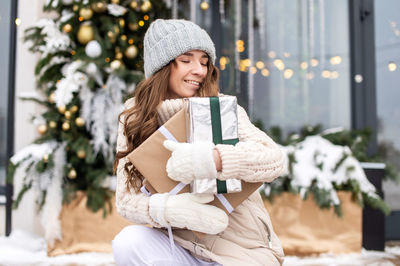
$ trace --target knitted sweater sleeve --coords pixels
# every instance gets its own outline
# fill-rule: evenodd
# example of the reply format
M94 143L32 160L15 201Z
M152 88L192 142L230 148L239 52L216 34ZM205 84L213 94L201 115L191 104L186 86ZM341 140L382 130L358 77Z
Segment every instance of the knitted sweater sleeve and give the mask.
M125 218L134 223L139 224L149 224L155 227L162 227L153 220L149 214L149 197L144 194L140 192L136 193L133 188L129 190L126 185L127 178L127 174L124 169L125 165L129 160L125 157L120 159L118 165L116 175L117 173L116 200L116 208L118 213ZM116 151L125 151L127 147L126 138L123 132L123 128L125 121L123 116L121 116L121 120L119 123L118 129L117 146Z
M268 136L263 132L254 126L250 121L245 111L242 107L238 106L238 128L239 142L235 145L228 145L220 144L216 146L217 150L219 151L222 163L222 170L219 174L219 179L224 180L231 178L240 179L249 182L270 182L282 174L284 170L284 162L283 155L278 145Z

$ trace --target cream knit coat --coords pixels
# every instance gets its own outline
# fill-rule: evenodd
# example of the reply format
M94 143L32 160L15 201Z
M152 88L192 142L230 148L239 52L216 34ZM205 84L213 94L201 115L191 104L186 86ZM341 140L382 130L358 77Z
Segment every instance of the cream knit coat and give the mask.
M258 191L256 191L229 215L229 225L225 231L217 235L207 235L199 240L192 232L184 229L177 229L173 230L175 241L188 250L194 255L204 260L216 261L224 265L278 265L283 263L283 251L279 240L275 234L268 214L264 207L263 203ZM238 128L239 142L235 145L216 145L221 157L223 171L219 173L219 179L237 178L249 182L270 182L283 173L283 157L279 148L266 134L255 127L250 121L244 109L238 105ZM126 185L127 176L124 171L124 166L127 161L126 157L119 161L117 172L116 204L117 210L122 216L136 224L149 224L157 228L161 227L149 216L149 197L141 193L136 193L127 190ZM163 101L158 110L160 126L183 107L183 99L176 99ZM126 150L126 138L123 133L124 117L121 117L118 130L117 151ZM132 97L125 104L125 108L130 108L135 103Z

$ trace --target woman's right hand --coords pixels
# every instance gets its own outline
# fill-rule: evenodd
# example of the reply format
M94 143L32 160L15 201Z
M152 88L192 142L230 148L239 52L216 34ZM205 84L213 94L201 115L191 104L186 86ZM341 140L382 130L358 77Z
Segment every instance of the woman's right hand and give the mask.
M186 228L190 230L211 234L217 234L225 230L228 225L228 216L224 211L217 207L207 204L214 199L214 194L207 194L197 195L189 193L184 193L176 195L170 195L167 193L159 193L151 196L149 203L149 211L152 218L163 227L171 226L181 228Z
M217 176L217 170L213 155L215 145L211 142L180 143L169 140L165 140L163 144L165 148L172 152L166 166L166 170L169 177L174 180L186 184L188 184L195 179L215 179Z

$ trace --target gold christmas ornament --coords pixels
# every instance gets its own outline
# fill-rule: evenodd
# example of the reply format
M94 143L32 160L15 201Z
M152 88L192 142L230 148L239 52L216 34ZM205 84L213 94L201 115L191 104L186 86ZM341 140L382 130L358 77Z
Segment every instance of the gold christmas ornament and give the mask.
M117 52L115 56L116 59L121 60L123 56L121 52Z
M71 117L71 112L69 111L65 111L64 115L66 119L70 119Z
M200 8L204 11L209 9L209 5L206 1L202 1L200 5Z
M48 154L44 154L43 156L43 160L46 164L48 162L49 156Z
M111 43L114 43L116 40L116 34L114 32L110 31L109 32L108 30L107 35Z
M78 158L82 159L86 157L86 153L85 150L79 150L77 153Z
M49 123L49 127L52 128L56 128L57 127L57 123L54 121L50 121Z
M128 26L131 31L135 31L138 30L139 26L137 23L129 23Z
M80 117L77 117L75 120L76 125L80 127L84 125L85 123L84 119Z
M43 125L38 126L37 130L39 134L43 135L44 134L46 133L47 129L47 125L43 124Z
M70 110L70 111L72 114L77 112L78 110L78 106L75 105L71 107Z
M138 6L138 2L135 0L134 0L130 3L130 7L133 9L136 9Z
M138 48L134 45L130 45L125 51L125 53L124 53L126 57L130 59L134 59L138 54Z
M87 24L82 24L79 29L77 35L78 41L82 44L86 44L90 41L94 39L94 30L92 26Z
M66 110L66 106L64 105L60 106L58 108L59 113L64 114Z
M88 8L84 8L80 9L79 14L84 20L88 20L93 16L93 12L92 9L91 9L87 7Z
M77 177L77 173L75 169L72 168L68 173L68 178L71 179L75 179Z
M69 122L65 122L62 124L62 128L64 131L68 131L70 129L70 125Z
M71 32L73 28L72 27L70 24L66 24L62 27L62 31L66 33L67 33Z
M48 100L49 100L50 103L54 103L55 101L55 94L53 91L49 96Z
M151 8L152 6L150 1L146 0L147 1L144 1L140 8L142 12L148 12Z
M111 69L115 70L119 69L122 65L122 62L119 60L113 60L110 64Z
M103 2L96 2L91 5L91 7L94 12L101 13L106 11L107 9L107 4Z
M114 4L118 4L121 2L118 0L111 0L111 3Z

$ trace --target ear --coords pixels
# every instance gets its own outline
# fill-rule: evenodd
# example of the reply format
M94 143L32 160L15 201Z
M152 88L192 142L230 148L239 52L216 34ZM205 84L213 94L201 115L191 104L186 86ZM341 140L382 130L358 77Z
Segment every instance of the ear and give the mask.
M163 143L164 147L169 150L172 151L176 150L178 148L179 144L180 143L170 140L165 140Z

